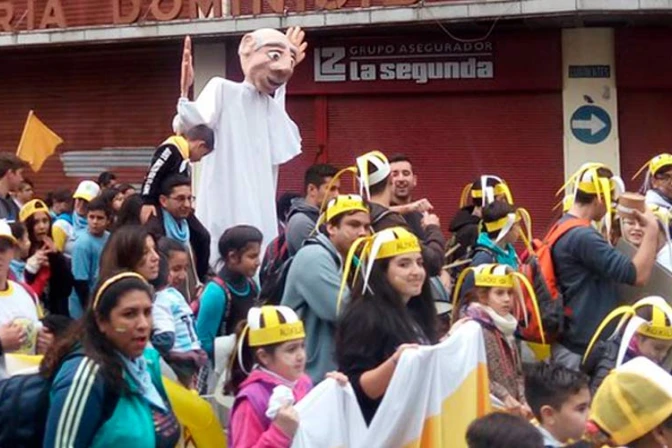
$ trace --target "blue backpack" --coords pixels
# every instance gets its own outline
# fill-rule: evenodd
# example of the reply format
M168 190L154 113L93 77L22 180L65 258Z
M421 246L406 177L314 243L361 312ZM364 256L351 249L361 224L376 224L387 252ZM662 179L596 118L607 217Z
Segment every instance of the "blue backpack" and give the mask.
M24 448L41 447L43 440L50 403L50 393L53 377L48 378L39 373L13 376L0 382L0 447ZM104 420L110 418L116 406L119 397L110 390L110 399L105 399ZM68 355L61 361L61 365L67 360L84 356L83 352L77 351Z

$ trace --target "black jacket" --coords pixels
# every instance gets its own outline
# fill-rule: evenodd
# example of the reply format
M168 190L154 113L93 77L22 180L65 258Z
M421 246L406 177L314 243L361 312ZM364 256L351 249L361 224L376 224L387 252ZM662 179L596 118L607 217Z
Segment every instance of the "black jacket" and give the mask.
M154 205L158 207L161 187L163 181L172 175L179 174L190 178L190 168L189 161L185 159L176 144L172 143L164 143L157 148L152 158L149 170L145 177L141 190L141 195L145 204Z
M371 226L376 233L387 228L400 226L415 234L420 239L422 250L423 259L427 273L430 277L439 275L444 263L446 241L439 226L432 225L428 226L424 229L424 238L420 235L416 234L413 229L402 215L387 208L379 204L370 203Z
M479 231L478 227L481 218L472 214L474 209L473 205L460 209L451 222L448 230L454 235L456 243L460 244L460 247L452 254L451 259L456 260L460 259L468 254L470 248L475 246Z

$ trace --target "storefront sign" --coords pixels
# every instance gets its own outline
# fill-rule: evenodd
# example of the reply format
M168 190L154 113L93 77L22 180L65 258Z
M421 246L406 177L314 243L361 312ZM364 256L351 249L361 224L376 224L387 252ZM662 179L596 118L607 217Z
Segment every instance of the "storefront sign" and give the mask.
M568 68L568 74L569 78L577 79L580 78L605 78L607 79L611 77L611 67L608 65L570 65Z
M0 31L11 32L26 30L101 25L121 25L151 21L169 21L179 19L197 19L207 17L220 18L230 16L269 14L284 15L288 13L302 13L310 11L330 11L348 8L357 8L401 6L410 6L420 0L316 0L310 3L305 0L81 0L75 3L70 3L66 0L16 0L0 0ZM103 19L99 20L102 13Z
M335 46L319 47L314 50L314 82L330 82L409 81L419 84L425 84L437 80L459 80L490 79L494 78L493 44L489 41L463 43L449 40L448 41L420 42L381 43L368 45L354 44L347 46Z

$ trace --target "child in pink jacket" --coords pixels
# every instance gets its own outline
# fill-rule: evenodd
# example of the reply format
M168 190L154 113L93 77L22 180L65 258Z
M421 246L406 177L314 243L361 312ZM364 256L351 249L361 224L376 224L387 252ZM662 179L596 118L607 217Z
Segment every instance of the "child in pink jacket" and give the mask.
M293 405L305 396L312 387L312 382L305 373L306 355L304 342L305 336L303 325L293 310L283 306L265 306L250 309L244 326L240 331L238 347L231 376L227 388L236 394L229 425L229 444L234 448L289 448L299 424L299 417ZM348 382L345 376L336 372L327 375L342 384Z

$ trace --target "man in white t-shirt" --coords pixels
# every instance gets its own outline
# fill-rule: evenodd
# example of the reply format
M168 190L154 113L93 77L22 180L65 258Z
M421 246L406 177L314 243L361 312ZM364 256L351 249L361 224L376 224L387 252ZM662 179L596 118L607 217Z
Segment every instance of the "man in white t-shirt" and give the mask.
M53 334L41 325L41 312L34 296L22 285L8 279L10 262L14 257L14 253L16 242L6 221L2 220L0 224L0 356L9 353L17 353L28 354L43 353L53 341Z

